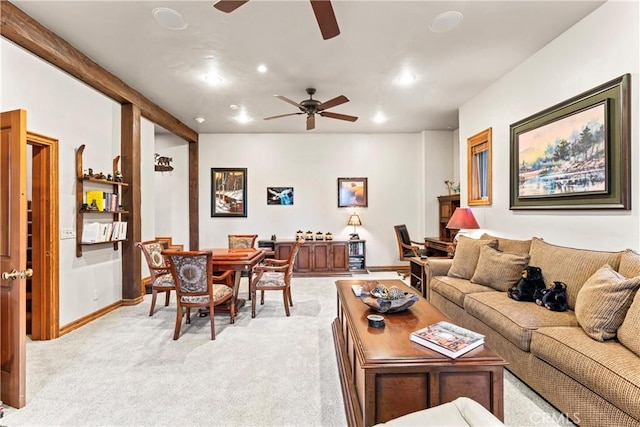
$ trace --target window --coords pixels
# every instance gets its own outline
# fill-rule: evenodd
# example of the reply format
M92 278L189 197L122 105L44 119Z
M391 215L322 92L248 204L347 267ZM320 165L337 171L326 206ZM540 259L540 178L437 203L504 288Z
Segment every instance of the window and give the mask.
M468 206L490 205L492 189L491 152L492 129L489 128L467 139L468 145L468 160L467 164L468 184Z

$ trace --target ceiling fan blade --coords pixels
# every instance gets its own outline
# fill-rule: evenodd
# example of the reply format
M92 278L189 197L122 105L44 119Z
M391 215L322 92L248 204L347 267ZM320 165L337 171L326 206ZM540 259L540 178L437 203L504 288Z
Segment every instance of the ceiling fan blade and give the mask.
M309 114L306 121L306 129L309 130L313 130L315 127L315 115L313 114Z
M223 0L216 2L213 6L217 9L223 12L228 13L232 12L244 4L248 2L248 0Z
M349 100L346 96L342 95L339 96L332 99L322 103L317 107L318 111L320 111L331 108L344 103L349 102Z
M337 21L330 0L310 0L316 18L323 38L326 40L334 37L340 34Z
M353 122L355 122L358 118L359 117L348 115L329 112L320 112L319 114L323 117L325 117Z
M262 120L269 120L284 117L303 114L302 112L299 112L295 113L291 113L267 117Z
M292 100L283 96L279 95L274 95L275 97L293 105L297 107L302 109L303 108L299 103Z

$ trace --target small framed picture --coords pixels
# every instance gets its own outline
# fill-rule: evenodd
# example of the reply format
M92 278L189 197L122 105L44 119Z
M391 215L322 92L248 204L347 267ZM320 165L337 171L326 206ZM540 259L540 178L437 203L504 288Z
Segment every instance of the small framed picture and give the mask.
M367 178L338 178L338 207L368 207L368 199Z
M247 168L211 168L211 217L247 217L247 189L246 185L247 181Z
M294 187L267 187L267 205L294 205Z

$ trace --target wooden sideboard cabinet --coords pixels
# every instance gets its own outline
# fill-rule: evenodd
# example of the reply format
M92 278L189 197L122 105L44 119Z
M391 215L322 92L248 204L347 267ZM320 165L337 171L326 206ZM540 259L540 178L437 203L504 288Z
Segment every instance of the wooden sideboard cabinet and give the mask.
M348 241L306 241L300 248L294 266L294 273L301 275L330 275L349 274ZM276 241L274 250L276 259L287 259L294 241Z
M425 247L427 248L429 256L435 256L446 257L450 256L450 246L458 230L452 230L445 228L456 208L460 206L460 195L458 194L438 196L439 208L439 220L438 224L439 230L439 237L425 237Z

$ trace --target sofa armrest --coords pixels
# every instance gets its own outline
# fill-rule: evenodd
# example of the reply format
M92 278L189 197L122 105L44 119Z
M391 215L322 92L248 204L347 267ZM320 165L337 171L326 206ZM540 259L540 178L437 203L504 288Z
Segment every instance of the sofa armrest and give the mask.
M452 264L453 259L447 258L427 258L426 271L426 275L428 280L436 276L446 276Z

